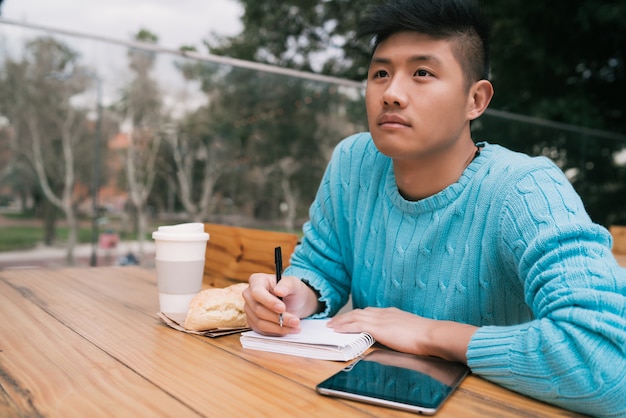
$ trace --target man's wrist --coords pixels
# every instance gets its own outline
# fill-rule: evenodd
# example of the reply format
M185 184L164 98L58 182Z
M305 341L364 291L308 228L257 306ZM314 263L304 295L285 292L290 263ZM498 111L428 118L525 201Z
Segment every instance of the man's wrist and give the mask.
M476 326L450 321L440 321L434 320L433 325L428 334L427 339L428 351L431 355L443 358L447 360L467 363L467 357L466 355L470 340L478 328Z
M301 278L300 280L309 290L312 297L308 297L306 307L306 314L302 317L306 317L325 311L326 307L325 303L320 300L321 296L320 292L309 283L308 280Z

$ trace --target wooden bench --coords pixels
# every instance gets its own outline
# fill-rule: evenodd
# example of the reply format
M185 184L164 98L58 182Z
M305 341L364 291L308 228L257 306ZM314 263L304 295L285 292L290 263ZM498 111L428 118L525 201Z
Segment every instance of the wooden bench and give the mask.
M626 255L626 226L613 225L608 228L613 238L613 246L612 250L614 254L619 255Z
M209 285L222 287L234 282L247 282L250 275L257 272L270 273L275 273L274 256L274 248L280 246L282 250L284 267L288 267L290 257L299 241L299 237L295 234L209 223L205 223L204 229L210 236L207 243L204 273L204 282Z

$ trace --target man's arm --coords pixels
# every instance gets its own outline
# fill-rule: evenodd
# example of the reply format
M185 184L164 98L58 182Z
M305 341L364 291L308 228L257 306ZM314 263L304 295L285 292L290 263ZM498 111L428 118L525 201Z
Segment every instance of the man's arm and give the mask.
M474 326L450 321L442 321L425 318L394 308L367 308L363 309L357 309L331 319L328 325L338 332L368 332L380 343L392 349L413 354L439 357L447 360L467 363L466 353L470 340L478 328Z

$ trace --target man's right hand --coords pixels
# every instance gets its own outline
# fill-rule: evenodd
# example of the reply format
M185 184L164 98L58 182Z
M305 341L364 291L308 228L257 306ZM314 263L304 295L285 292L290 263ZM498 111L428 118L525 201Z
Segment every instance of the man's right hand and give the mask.
M249 277L249 286L243 293L245 304L245 310L249 326L257 332L267 335L283 335L300 332L300 319L309 316L315 312L318 306L317 296L313 290L295 276L284 276L277 285L276 278L274 274L256 273ZM280 314L283 314L283 327L280 326Z

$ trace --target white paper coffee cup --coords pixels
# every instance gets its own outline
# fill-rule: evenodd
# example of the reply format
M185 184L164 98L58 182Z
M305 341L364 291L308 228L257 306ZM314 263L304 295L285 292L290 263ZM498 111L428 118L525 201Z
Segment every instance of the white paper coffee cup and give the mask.
M186 313L191 299L201 290L204 267L206 244L210 235L204 231L204 225L200 223L186 223L177 225L161 226L151 235L155 241L156 254L155 258L157 274L157 284L159 293L160 312L173 313Z

